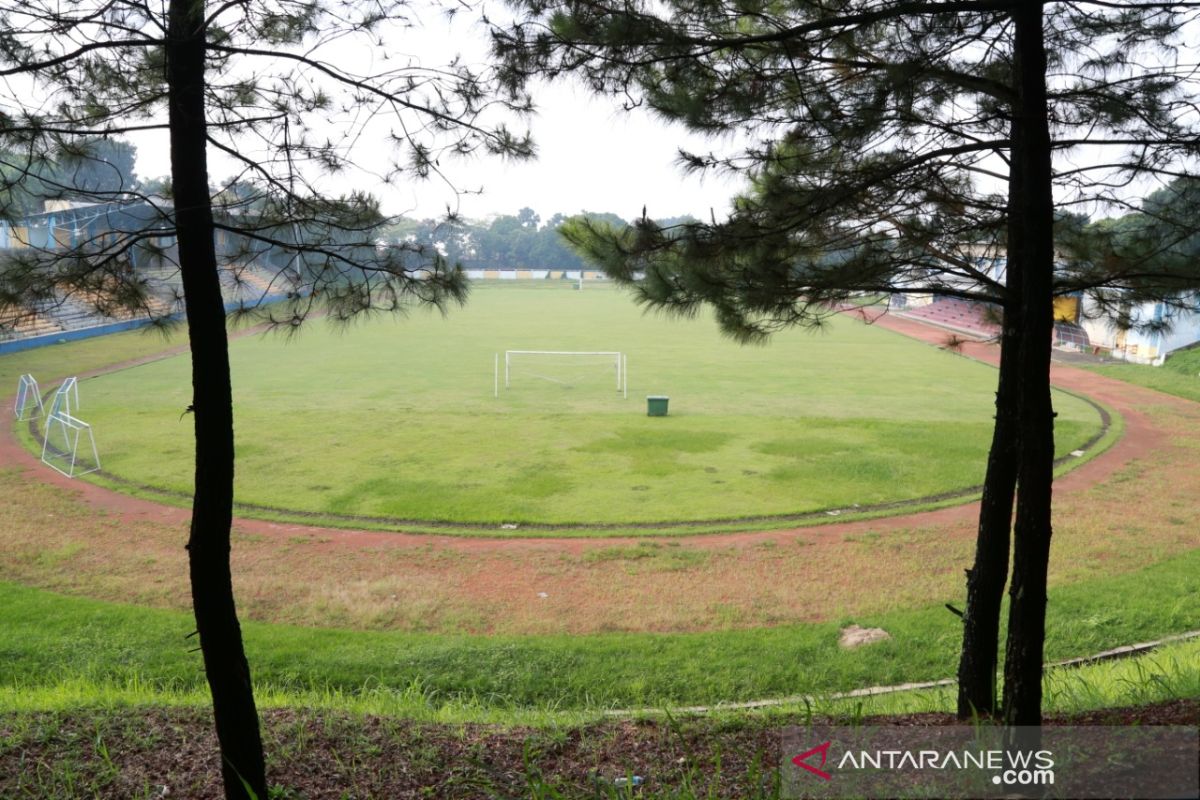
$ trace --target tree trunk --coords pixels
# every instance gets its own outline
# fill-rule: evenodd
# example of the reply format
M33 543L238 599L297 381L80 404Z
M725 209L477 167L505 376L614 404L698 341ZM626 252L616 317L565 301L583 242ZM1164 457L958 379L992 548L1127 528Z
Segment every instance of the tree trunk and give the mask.
M1012 169L1020 173L1024 202L1013 203L1020 216L1014 229L1023 232L1019 245L1023 270L1022 310L1023 318L1019 362L1019 464L1009 622L1004 678L1003 716L1007 725L1040 725L1047 575L1050 547L1054 424L1049 382L1054 263L1052 174L1046 81L1043 6L1041 0L1019 4L1014 14L1014 65L1018 89L1017 114L1020 130L1012 144Z
M1019 292L1020 288L1020 261L1010 256L1007 261L1006 278L1009 299L1004 310L994 432L988 459L981 502L974 564L967 572L967 596L963 619L963 639L958 674L958 718L992 717L997 711L997 672L1001 607L1008 571L1011 525L1018 464L1017 392L1020 333Z
M1013 508L1017 478L1019 433L1018 384L1020 380L1020 351L1022 324L1022 252L1013 245L1021 240L1021 204L1024 200L1023 174L1010 167L1006 223L1008 247L1005 275L1005 289L995 422L982 493L974 564L967 572L967 596L963 619L963 640L958 673L957 715L961 719L995 716L997 710L997 674L1001 607L1008 574ZM1010 137L1015 140L1020 134L1020 122L1015 113L1010 121Z
M250 676L234 602L230 563L230 533L232 518L234 459L232 399L225 316L214 247L214 233L206 156L205 103L205 32L203 0L170 0L167 54L170 141L176 229L192 361L193 401L196 444L194 501L188 549L193 603L200 646L213 701L215 724L222 757L222 771L226 798L267 798L263 753Z

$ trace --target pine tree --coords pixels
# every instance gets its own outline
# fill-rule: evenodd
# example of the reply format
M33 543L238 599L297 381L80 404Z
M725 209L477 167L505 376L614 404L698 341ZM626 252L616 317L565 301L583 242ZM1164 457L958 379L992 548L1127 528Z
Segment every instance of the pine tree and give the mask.
M1053 296L1056 292L1124 290L1129 273L1089 260L1056 270L1055 215L1129 201L1130 186L1194 170L1198 127L1187 110L1199 94L1186 59L1173 58L1194 11L1189 3L1118 4L974 0L817 3L806 0L719 3L523 0L521 20L493 32L494 48L515 87L534 76L577 75L590 87L703 132L741 135L752 143L731 155L681 152L684 169L745 174L750 186L727 219L668 230L645 218L629 233L589 224L565 227L569 239L652 307L687 313L710 304L727 333L753 342L784 326L819 326L853 293L932 292L999 303L1004 313L995 433L987 469L974 564L969 571L959 698L960 715L994 713L1000 605L1006 578L1014 502L1012 598L1005 671L1004 717L1026 725L1040 720L1040 687L1049 550L1053 439L1049 376ZM1143 289L1162 290L1161 263L1141 258ZM1005 262L1005 281L980 264L979 254Z
M79 198L142 202L153 210L152 219L109 230L68 246L55 242L10 253L0 267L0 308L35 310L69 296L87 296L99 312L143 310L160 322L175 309L157 310L148 301L149 285L134 267L133 253L166 236L176 238L178 251L157 254L176 261L191 350L196 462L191 529L187 546L196 626L213 704L226 797L267 797L263 753L250 676L234 602L230 565L234 462L233 410L222 281L238 283L249 259L274 265L290 299L261 313L270 324L293 327L318 307L338 321L366 312L462 302L467 290L461 272L435 252L417 245L377 249L373 234L388 222L371 196L330 193L321 176L355 168L349 143L378 134L390 142L395 162L371 167L389 178L436 176L442 155L480 153L528 157L531 144L489 120L488 106L498 104L520 111L527 105L520 91L496 94L489 76L457 63L437 70L406 62L361 75L339 65L350 41L384 56L384 37L400 34L413 15L404 2L334 3L256 0L224 3L170 0L160 8L135 1L0 2L0 74L6 78L6 108L21 110L0 117L0 148L30 165L46 153L79 152L81 141L139 131L161 131L170 142L172 204L127 188L114 194L96 186L68 186ZM216 150L240 164L240 172L226 187L214 187L207 156ZM286 254L280 261L263 261L266 251ZM12 183L30 190L18 168Z

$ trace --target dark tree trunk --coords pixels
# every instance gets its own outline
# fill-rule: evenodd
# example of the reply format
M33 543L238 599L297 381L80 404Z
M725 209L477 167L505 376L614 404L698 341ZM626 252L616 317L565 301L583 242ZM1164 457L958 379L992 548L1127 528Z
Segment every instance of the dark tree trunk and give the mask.
M230 563L230 536L233 496L234 456L232 398L225 316L214 247L214 231L206 161L204 1L200 0L170 0L167 54L171 159L179 256L191 351L196 448L194 501L188 549L193 605L207 679L211 690L227 798L267 797L263 753L250 676L234 602Z
M1007 239L1009 243L1005 275L1006 288L1004 305L994 430L986 470L980 508L974 564L967 572L967 594L963 620L963 640L958 673L957 716L963 720L976 715L990 717L997 713L997 674L1001 609L1008 572L1014 499L1017 479L1019 431L1018 389L1020 364L1022 285L1023 271L1020 250L1013 246L1022 237L1020 205L1024 200L1022 173L1010 168L1007 215ZM1014 139L1020 135L1020 121L1015 114L1010 123L1010 136Z
M1014 65L1018 89L1017 114L1020 129L1012 144L1012 169L1020 173L1024 202L1013 203L1020 217L1014 230L1023 232L1018 247L1023 268L1022 323L1018 388L1020 417L1018 482L1008 636L1004 674L1003 716L1007 725L1035 725L1041 724L1041 698L1048 564L1050 547L1054 424L1049 381L1053 291L1053 207L1050 138L1047 104L1043 6L1041 0L1019 4L1014 14Z
M963 619L963 639L958 674L958 695L957 712L960 720L975 716L993 716L997 710L997 672L1001 608L1008 572L1010 537L1018 461L1017 392L1020 334L1020 260L1010 256L1007 261L1006 280L1009 298L1004 312L994 431L987 464L981 502L974 564L967 572L967 596Z

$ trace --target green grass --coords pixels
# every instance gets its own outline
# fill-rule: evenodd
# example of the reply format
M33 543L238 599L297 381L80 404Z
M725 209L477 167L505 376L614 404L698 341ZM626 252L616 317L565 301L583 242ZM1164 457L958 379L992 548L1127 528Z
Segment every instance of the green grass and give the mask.
M499 709L671 706L834 692L869 686L943 678L953 674L961 637L958 619L939 606L874 615L852 621L889 630L893 639L850 652L837 647L838 629L847 622L688 634L600 634L584 636L472 636L343 631L246 622L244 632L256 680L279 691L348 694L417 691L432 705L451 703ZM124 684L135 680L159 690L190 692L203 686L200 655L193 652L192 622L187 614L82 599L0 583L0 684L7 692L28 693L73 681ZM1062 659L1194 628L1200 613L1200 551L1193 551L1135 572L1058 587L1051 594L1048 614L1047 659Z
M1191 377L1200 376L1200 348L1190 348L1173 352L1162 365L1167 369L1173 372Z
M644 315L617 290L574 292L485 286L476 289L467 307L442 317L419 313L405 320L375 320L337 334L318 321L297 340L252 336L232 343L238 446L238 502L323 515L478 524L495 528L503 523L616 525L776 516L869 506L968 488L979 483L991 430L994 369L849 319L837 319L823 335L789 331L762 348L743 348L720 337L711 319L673 320ZM191 479L192 426L179 418L190 397L189 360L179 356L82 382L82 416L94 425L105 469L126 480L187 495ZM493 355L505 349L614 349L628 353L631 396L624 400L614 391L612 369L539 365L514 374L513 387L492 398ZM1096 411L1076 397L1057 395L1059 452L1074 450L1098 428ZM644 414L647 393L671 396L671 416L651 419Z
M43 391L53 388L52 382L68 376L81 374L101 367L129 360L153 355L173 346L186 344L186 331L180 326L174 326L167 330L145 328L77 341L60 343L0 356L0 388L5 396L15 391L18 377L29 372L38 380Z
M1200 402L1200 348L1196 348L1177 352L1168 357L1162 366L1157 367L1139 364L1116 364L1088 367L1093 371L1103 375L1190 400Z
M473 723L542 727L585 724L614 716L602 706L572 708L559 706L525 707L490 705L479 699L441 698L416 682L403 687L371 686L356 690L330 688L307 690L256 681L255 698L259 709L288 708L396 717L408 720L454 724ZM1146 705L1182 698L1200 698L1200 639L1165 645L1145 655L1079 666L1048 669L1045 676L1043 710L1047 713L1077 713L1101 709ZM141 706L208 707L212 701L208 690L204 685L163 684L134 675L123 678L79 677L38 685L0 686L0 714L67 713L80 709L122 709ZM733 721L754 717L770 718L797 714L870 716L952 711L956 705L954 687L905 690L863 697L838 697L816 693L804 702L796 701L748 709L714 707L707 715L713 719ZM633 718L656 717L667 711L678 715L679 710L665 705L634 712Z
M831 721L838 725L871 724L878 715L952 711L951 690L897 692L886 696L848 700L814 698L801 705L753 710L719 710L702 716L683 713L642 715L634 724L599 713L548 709L503 713L461 705L431 705L420 692L357 694L280 692L260 684L256 691L272 798L425 796L567 798L673 798L677 800L775 798L782 796L778 762L789 754L772 747L784 727ZM209 700L205 691L162 693L136 683L124 686L76 682L26 696L0 692L0 794L30 798L161 797L166 786L172 795L205 796L216 790L217 776L195 761L212 744ZM1048 670L1044 680L1044 711L1056 715L1093 712L1093 725L1155 718L1156 713L1128 709L1200 696L1200 641L1167 645L1143 656L1073 669ZM648 774L648 785L633 792L618 785L617 777ZM320 775L325 791L315 788L307 778ZM1123 709L1095 715L1096 709Z

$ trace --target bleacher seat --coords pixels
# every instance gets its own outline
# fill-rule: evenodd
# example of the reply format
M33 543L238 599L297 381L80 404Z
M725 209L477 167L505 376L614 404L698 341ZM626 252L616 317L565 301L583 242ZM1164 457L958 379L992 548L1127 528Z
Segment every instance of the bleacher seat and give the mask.
M928 305L908 308L900 312L906 316L963 333L984 338L991 338L1000 334L1000 325L996 322L997 314L996 308L988 304L972 302L956 298L938 298Z

